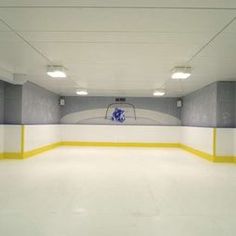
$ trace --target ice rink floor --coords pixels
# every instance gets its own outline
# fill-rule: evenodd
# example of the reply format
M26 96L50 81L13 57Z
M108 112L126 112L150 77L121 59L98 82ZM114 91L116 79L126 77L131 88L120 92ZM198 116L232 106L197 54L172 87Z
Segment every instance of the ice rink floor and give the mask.
M11 160L0 161L0 235L5 236L119 236L223 236L236 236L236 165L230 164L214 164L177 149L113 148L59 148L33 158L21 161Z

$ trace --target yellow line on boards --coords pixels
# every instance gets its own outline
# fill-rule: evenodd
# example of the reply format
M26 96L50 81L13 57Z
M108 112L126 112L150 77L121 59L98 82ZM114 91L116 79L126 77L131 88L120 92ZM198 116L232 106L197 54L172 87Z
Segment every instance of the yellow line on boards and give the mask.
M210 161L217 162L233 163L236 162L236 156L217 156L217 128L213 128L212 135L212 153L207 153L189 146L183 144L177 143L156 143L122 142L105 142L87 141L89 142L83 141L67 141L54 143L44 146L28 151L25 150L25 126L21 124L21 136L20 153L0 153L0 159L22 159L34 156L41 153L48 151L57 147L64 146L76 146L81 147L85 146L96 147L120 147L155 148L181 148L184 150L194 154Z
M180 147L180 144L178 143L141 143L123 142L93 142L75 141L66 141L61 143L64 146L87 146L106 147L150 147L148 148L152 147L154 148L159 147L172 148L176 148Z
M215 156L214 162L223 163L232 163L236 162L236 157L234 156Z
M22 150L25 152L15 153L0 153L0 159L19 159L28 158L42 153L53 149L62 146L76 146L80 147L85 146L108 147L133 147L162 148L160 147L169 148L181 148L184 150L203 158L209 161L230 163L236 162L236 157L234 156L214 156L208 153L198 150L186 145L175 143L122 143L100 142L75 142L77 141L71 142L60 142L51 144L38 148L34 149L30 151L24 151L24 129L22 129Z
M58 143L54 143L41 147L34 149L30 151L27 151L23 153L23 158L28 158L42 153L53 149L61 146L61 144L59 141Z
M19 153L11 153L5 152L4 154L3 152L3 157L4 155L3 159L22 159L23 157L22 158L22 153L21 152Z
M214 161L214 156L210 154L199 150L183 144L181 144L181 148L184 150L196 155L205 159L209 161Z

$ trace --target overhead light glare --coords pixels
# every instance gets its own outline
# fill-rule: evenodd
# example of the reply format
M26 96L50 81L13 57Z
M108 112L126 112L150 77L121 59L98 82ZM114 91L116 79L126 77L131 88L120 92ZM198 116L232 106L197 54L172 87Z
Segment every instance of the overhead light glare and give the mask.
M81 96L85 96L88 95L88 91L85 89L77 89L76 94Z
M63 66L48 66L47 71L48 76L49 76L53 78L66 78L67 76L65 70Z
M191 67L175 67L172 72L172 79L186 79L190 77L191 75L191 69L192 71Z
M156 89L158 90L154 90L153 95L154 96L164 96L166 93L167 92L163 89Z

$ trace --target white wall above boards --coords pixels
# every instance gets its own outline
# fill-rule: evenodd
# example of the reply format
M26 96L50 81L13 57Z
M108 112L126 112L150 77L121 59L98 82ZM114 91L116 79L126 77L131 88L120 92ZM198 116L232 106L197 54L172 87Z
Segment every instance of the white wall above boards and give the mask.
M217 129L216 148L216 155L219 156L226 156L230 157L236 156L236 129L232 129L228 128L227 129L223 128L219 128L220 129Z
M212 128L191 127L190 127L181 127L181 144L206 153L210 155L214 155L213 150L214 145L213 138L213 133L214 129Z
M161 127L157 126L115 126L93 125L61 125L62 141L93 142L123 142L127 143L131 142L136 143L179 143L180 137L181 127L169 127L165 126Z

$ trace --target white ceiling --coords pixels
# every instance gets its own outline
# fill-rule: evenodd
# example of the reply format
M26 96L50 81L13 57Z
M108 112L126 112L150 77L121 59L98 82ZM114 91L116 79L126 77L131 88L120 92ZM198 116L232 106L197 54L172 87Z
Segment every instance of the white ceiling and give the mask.
M236 0L230 0L198 0L194 1L186 0L105 0L83 1L61 0L18 0L6 1L0 0L0 78L10 81L15 73L22 73L27 75L27 79L37 84L61 95L75 95L76 88L83 87L88 89L90 95L119 96L152 96L152 90L165 86L168 92L166 96L181 96L215 81L222 80L236 80L236 21L231 21L236 15ZM50 79L46 75L46 68L47 64L60 64L66 67L69 78L57 80ZM174 81L170 79L172 67L181 66L193 66L192 76L186 81Z

